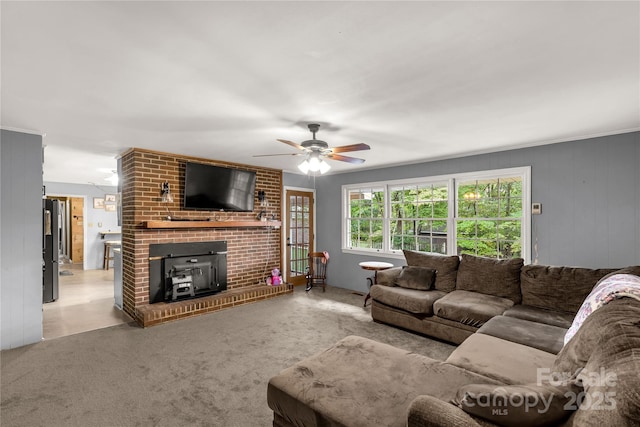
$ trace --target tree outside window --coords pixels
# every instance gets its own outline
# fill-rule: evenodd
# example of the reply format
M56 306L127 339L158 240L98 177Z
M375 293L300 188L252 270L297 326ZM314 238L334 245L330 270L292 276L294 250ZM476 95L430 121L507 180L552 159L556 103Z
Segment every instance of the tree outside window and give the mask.
M447 235L448 231L447 224L449 199L447 182L435 184L417 184L394 186L390 186L390 240L391 250L401 250L405 249L446 254L447 250Z
M348 191L349 208L348 225L349 235L348 239L350 247L355 248L378 249L383 249L384 206L384 188L367 188L365 189L353 189Z
M463 253L496 258L513 258L522 256L521 224L522 220L522 179L518 177L508 177L477 180L467 180L458 182L457 194L456 242L458 255Z
M347 185L343 187L346 206L344 251L376 252L395 255L405 249L451 255L464 253L501 259L521 257L528 261L529 231L530 167L517 168L405 180L382 183Z

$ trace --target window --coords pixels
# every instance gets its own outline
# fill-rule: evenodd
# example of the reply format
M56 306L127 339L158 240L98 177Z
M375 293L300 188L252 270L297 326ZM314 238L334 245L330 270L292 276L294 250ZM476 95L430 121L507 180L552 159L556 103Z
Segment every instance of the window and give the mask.
M512 177L471 180L462 180L457 182L457 206L456 231L457 253L461 254L466 253L475 255L502 258L516 258L522 256L522 241L521 236L523 212L522 207L522 177Z
M383 246L384 206L384 189L380 187L376 188L361 188L349 189L347 192L349 210L348 211L348 236L347 238L349 247L356 248L381 250Z
M401 185L389 185L390 201L390 230L391 250L397 250L406 249L447 254L447 242L448 228L447 220L449 215L448 186L446 182L443 183L431 184L424 183Z
M386 255L398 255L405 249L444 254L460 254L465 253L496 258L508 258L521 257L529 261L530 188L530 167L518 168L378 183L347 185L343 186L343 198L345 217L343 251L358 253L382 253Z

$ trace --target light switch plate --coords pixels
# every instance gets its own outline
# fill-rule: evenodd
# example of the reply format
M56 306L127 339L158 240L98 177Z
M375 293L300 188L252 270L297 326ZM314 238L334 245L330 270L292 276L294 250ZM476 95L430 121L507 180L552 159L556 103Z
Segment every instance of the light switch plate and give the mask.
M537 215L541 214L541 208L542 210L541 203L535 202L533 203L532 204L532 213L533 215Z

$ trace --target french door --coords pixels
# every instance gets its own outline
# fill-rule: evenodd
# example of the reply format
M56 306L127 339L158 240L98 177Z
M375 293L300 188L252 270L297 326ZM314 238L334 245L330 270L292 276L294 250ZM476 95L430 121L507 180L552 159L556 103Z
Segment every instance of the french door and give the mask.
M285 231L286 239L286 274L288 283L295 285L300 285L305 283L305 276L307 265L307 254L314 251L313 243L314 241L314 203L313 192L301 190L293 190L287 189L285 193L286 207L286 227Z

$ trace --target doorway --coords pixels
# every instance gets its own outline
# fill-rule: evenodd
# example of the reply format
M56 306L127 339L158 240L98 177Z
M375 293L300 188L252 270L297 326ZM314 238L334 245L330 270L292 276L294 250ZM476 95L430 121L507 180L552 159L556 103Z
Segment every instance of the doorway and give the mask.
M43 304L43 338L46 340L121 324L132 322L131 318L123 311L114 306L114 299L113 270L83 270L81 265L70 264L64 268L69 274L60 275L59 288L59 299L54 302Z
M59 260L63 263L70 263L83 266L84 262L84 197L62 196L47 196L47 199L58 200L59 206L58 212L59 212L58 228L59 234Z
M285 189L285 202L286 224L285 229L286 243L285 252L286 278L287 282L296 285L301 285L306 283L305 277L307 265L307 254L314 251L315 232L314 221L315 210L314 199L314 193L312 190L296 189Z
M94 269L92 261L97 255L93 249L96 245L86 234L85 228L94 226L91 212L85 210L85 196L65 194L60 195L54 194L47 195L47 199L58 200L58 231L59 235L58 254L59 271L58 278L58 297L55 301L43 303L43 339L51 339L82 332L93 330L131 321L128 315L114 306L114 270Z

